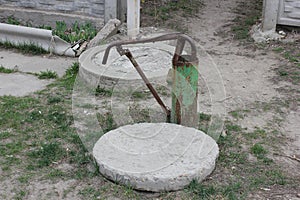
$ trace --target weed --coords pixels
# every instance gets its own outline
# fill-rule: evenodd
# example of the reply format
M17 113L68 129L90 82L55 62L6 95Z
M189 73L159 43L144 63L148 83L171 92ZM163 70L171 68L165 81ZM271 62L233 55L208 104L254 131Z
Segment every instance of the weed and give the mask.
M289 74L287 71L283 70L279 70L278 73L280 76L288 76Z
M0 73L7 73L7 74L16 72L16 70L12 69L5 68L2 66L0 66Z
M73 27L68 27L64 21L57 21L56 23L56 27L52 34L54 34L58 36L64 40L71 43L74 43L81 40L90 40L94 37L96 36L97 32L96 28L90 23L86 23L82 25L80 25L77 21L71 26Z
M260 139L258 138L262 139L266 137L267 135L266 131L263 129L256 128L253 132L247 133L244 135L246 136L250 139Z
M244 112L249 112L246 110L235 110L237 111L232 111L228 113L234 118L237 119L243 119L245 116Z
M39 79L54 79L58 78L58 74L54 71L50 70L45 70L47 71L42 71L39 73L37 75Z
M97 118L102 129L104 133L105 133L116 128L117 127L115 122L114 122L112 113L108 113L102 114L97 113Z
M20 21L19 21L13 17L11 16L10 15L7 19L7 23L13 25L20 25Z
M68 76L74 76L78 74L79 68L79 63L78 62L74 62L71 66L71 67L68 68L65 73L67 77Z
M146 1L141 4L143 8L141 13L142 17L142 25L145 26L155 26L159 25L161 26L165 26L178 30L183 31L185 30L184 26L186 26L182 23L177 23L179 22L173 20L176 16L185 17L193 16L197 14L200 8L204 7L204 5L202 1L196 0L179 0L175 2L172 1L170 2L158 1Z
M28 174L18 177L18 181L21 183L28 183L30 178L33 176L29 174Z
M280 53L284 51L284 48L282 47L277 47L272 50L275 52Z
M48 99L48 104L56 104L61 102L64 100L59 96L49 96Z
M209 123L211 119L211 115L203 113L199 113L199 116L198 129L202 131L207 132L207 131L209 127Z
M47 177L53 179L53 178L57 178L65 176L65 172L62 171L58 169L54 169L50 171L47 175Z
M267 150L260 144L257 143L253 145L250 150L251 150L251 154L252 153L258 157L260 158L264 156L266 153L267 155Z
M114 91L103 88L98 85L95 91L95 95L98 96L111 96L113 92Z
M290 53L292 52L286 52L282 55L291 62L299 62L298 58L292 54Z
M225 124L226 128L226 129L229 133L234 132L241 132L243 129L241 126L234 124L228 122L228 123Z
M135 99L145 99L145 98L149 97L150 94L149 91L134 91L131 96Z
M26 192L22 190L18 192L14 197L15 200L21 200L26 196Z
M237 8L236 13L238 13L237 17L234 20L235 24L236 25L232 26L231 31L234 33L235 39L241 40L245 40L249 39L249 32L251 28L251 26L255 24L261 16L262 0L256 0L254 1L245 2L241 2L239 6Z
M39 168L48 166L54 162L56 162L63 158L66 154L65 150L64 150L58 142L54 142L56 143L46 143L42 144L38 150L32 151L28 153L28 155L31 159L32 158L36 159L36 162L32 164Z
M151 119L149 113L149 109L145 108L141 108L141 107L137 105L134 105L129 108L129 113L134 123L138 123L149 122L147 123L151 122Z

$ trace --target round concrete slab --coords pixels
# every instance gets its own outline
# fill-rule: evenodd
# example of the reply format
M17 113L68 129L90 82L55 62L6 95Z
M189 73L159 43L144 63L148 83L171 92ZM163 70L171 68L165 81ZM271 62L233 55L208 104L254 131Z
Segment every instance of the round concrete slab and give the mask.
M204 179L213 171L219 151L217 144L213 139L204 133L196 129L174 124L162 123L140 123L142 124L127 125L107 133L94 145L93 154L99 166L100 171L104 176L113 181L127 185L131 185L135 189L154 192L178 190L183 188L189 184L193 179L200 181Z
M107 64L103 65L102 61L107 45L103 46L97 46L86 51L80 56L79 61L81 69L80 72L80 76L89 83L96 86L99 85L104 88L111 88L118 84L127 87L127 88L142 83L144 86L142 79L126 56L120 56L116 49L117 48L112 48L109 55ZM175 49L175 47L162 43L157 43L153 44L149 44L127 45L123 47L129 49L149 80L156 82L165 81L169 70L172 66L172 59Z

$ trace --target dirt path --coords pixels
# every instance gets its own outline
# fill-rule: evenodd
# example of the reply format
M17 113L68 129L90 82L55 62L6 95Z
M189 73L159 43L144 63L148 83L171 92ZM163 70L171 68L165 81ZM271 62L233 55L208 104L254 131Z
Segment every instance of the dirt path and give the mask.
M242 113L243 117L234 120L240 125L248 130L252 130L256 128L262 128L270 130L280 130L279 138L288 138L282 142L279 150L274 154L281 154L274 157L275 161L283 167L284 171L295 177L300 177L300 163L286 156L300 156L300 144L299 123L300 119L299 110L299 104L295 103L291 106L290 98L285 94L278 92L279 88L283 87L282 83L275 84L271 79L276 75L273 69L280 65L280 61L275 53L271 51L261 50L240 45L239 41L234 40L230 32L230 27L237 14L234 11L240 1L236 0L204 0L205 7L198 18L189 19L189 32L203 47L210 55L220 71L225 87L227 99L225 103L227 112L239 110L248 110L246 114ZM288 198L287 192L283 191L282 199ZM268 105L275 109L267 109L263 107ZM283 105L283 102L288 102L289 106ZM259 195L254 198L263 198Z

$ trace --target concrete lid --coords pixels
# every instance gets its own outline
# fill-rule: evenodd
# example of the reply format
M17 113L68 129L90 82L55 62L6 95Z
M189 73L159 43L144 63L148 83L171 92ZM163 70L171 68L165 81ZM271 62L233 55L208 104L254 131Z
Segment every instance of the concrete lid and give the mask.
M84 52L79 58L79 60L81 71L80 75L89 83L91 83L91 85L95 85L99 84L99 80L101 80L104 88L106 85L110 85L111 81L118 82L128 82L128 85L135 83L143 82L140 76L135 69L129 60L126 56L120 56L116 49L117 48L112 48L109 55L107 64L103 66L102 61L107 45L104 45L91 48ZM175 47L162 43L148 43L150 44L145 44L127 45L123 47L130 50L145 74L147 78L151 80L166 79L168 72L172 67L172 61L173 55L175 51Z
M155 192L177 190L184 188L194 179L201 181L207 177L213 170L215 166L215 161L218 156L219 151L216 143L211 137L196 129L174 124L162 123L140 123L142 124L127 125L107 133L94 145L93 154L99 166L100 172L106 177L116 182L131 186L135 189Z

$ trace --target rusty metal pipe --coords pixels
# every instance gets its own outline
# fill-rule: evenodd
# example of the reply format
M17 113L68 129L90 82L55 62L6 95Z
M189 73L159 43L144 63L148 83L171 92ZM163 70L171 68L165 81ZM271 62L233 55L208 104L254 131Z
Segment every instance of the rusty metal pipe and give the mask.
M166 114L167 116L167 122L170 122L171 111L170 110L163 102L158 94L146 76L136 61L133 57L132 53L127 49L126 50L122 50L122 53L127 56L127 57L131 62L139 74L142 78L148 88L158 103L162 108Z

